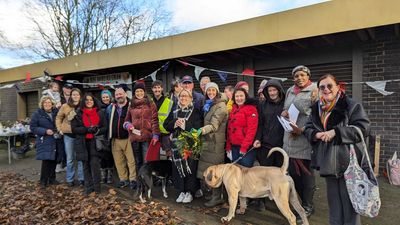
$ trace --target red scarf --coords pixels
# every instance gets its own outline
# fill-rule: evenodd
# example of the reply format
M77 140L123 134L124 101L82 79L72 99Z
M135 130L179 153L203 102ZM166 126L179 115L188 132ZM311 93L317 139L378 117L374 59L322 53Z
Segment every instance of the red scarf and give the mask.
M95 126L99 125L100 119L98 114L97 113L97 108L93 107L95 108L90 109L84 108L82 110L83 114L82 115L82 120L85 127L88 127ZM95 136L93 134L89 133L87 133L85 137L87 138L85 139L91 139Z
M299 87L296 85L294 85L294 89L293 90L296 96L298 94L304 89L312 84L311 80L309 80L305 85L304 87Z

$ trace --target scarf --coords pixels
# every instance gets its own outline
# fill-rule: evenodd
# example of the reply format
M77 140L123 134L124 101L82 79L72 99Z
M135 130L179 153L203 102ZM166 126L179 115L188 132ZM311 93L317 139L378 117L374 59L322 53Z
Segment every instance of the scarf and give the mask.
M304 89L312 84L311 80L310 79L305 85L306 86L302 87L301 88L296 85L294 85L294 89L293 90L296 96L298 94Z
M319 113L322 125L325 131L327 128L327 122L329 117L330 117L332 110L335 106L338 100L341 96L342 95L340 91L339 91L335 100L331 102L327 102L321 95L319 102L318 101L319 107Z
M99 125L100 119L98 114L97 113L97 108L93 107L95 108L90 109L84 108L82 110L82 120L85 127L88 127L95 126ZM95 136L91 133L87 133L85 137L87 139L91 139Z
M206 100L204 105L203 108L204 113L205 112L209 112L210 109L213 104L213 100L211 99L207 99L209 100Z

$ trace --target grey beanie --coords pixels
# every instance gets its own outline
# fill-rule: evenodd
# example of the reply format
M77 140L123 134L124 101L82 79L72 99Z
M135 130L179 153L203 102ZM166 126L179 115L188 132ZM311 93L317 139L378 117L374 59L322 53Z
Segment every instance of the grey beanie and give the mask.
M302 71L306 73L311 77L311 73L308 67L307 67L303 65L298 65L300 66L296 66L292 71L292 76L294 76L294 74L298 71Z
M205 90L206 92L208 88L215 88L219 94L219 91L220 93L218 85L214 82L210 82L206 84Z

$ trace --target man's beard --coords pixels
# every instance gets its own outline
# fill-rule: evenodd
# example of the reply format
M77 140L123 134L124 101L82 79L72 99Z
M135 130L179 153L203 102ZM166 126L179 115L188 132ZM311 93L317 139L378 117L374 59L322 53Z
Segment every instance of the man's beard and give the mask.
M117 98L116 100L118 101L116 102L120 104L125 103L125 99L123 98Z

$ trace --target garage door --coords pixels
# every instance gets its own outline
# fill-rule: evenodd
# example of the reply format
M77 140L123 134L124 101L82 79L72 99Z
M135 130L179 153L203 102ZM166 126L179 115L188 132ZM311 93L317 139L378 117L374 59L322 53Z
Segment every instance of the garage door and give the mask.
M34 112L38 109L39 98L38 97L38 92L36 91L34 92L25 92L24 94L26 102L26 115L27 117L31 117Z

